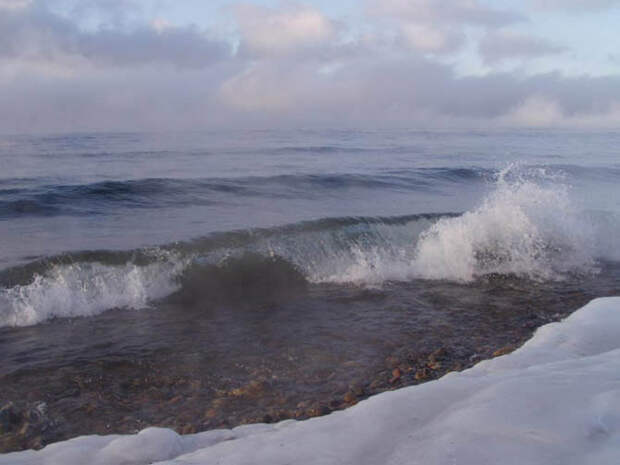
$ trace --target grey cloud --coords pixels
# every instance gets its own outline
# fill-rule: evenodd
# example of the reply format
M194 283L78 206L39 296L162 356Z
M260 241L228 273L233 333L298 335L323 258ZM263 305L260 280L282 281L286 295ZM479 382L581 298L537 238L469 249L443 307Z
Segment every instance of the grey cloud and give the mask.
M455 77L449 68L421 61L415 64L398 62L387 63L366 72L369 77L364 86L364 97L373 103L375 114L384 114L391 109L398 109L402 116L415 118L417 112L421 110L438 118L453 117L462 119L475 118L489 121L508 114L530 97L544 96L557 104L563 116L570 117L581 115L602 114L612 110L614 105L620 104L620 78L592 78L588 77L568 78L556 73L546 74L523 78L507 73L498 73L477 77Z
M99 130L197 129L230 126L259 127L313 125L344 125L368 127L397 125L415 127L540 124L536 111L545 110L549 124L578 124L589 119L609 124L620 121L620 77L567 77L557 73L529 76L512 73L492 73L482 76L458 77L450 65L440 63L421 53L400 47L381 36L343 39L341 30L315 11L304 10L306 16L296 17L296 10L268 11L282 21L311 26L302 34L285 28L274 36L261 27L245 36L261 46L252 53L231 55L226 45L206 38L201 31L190 28L154 30L146 26L100 28L90 32L79 29L69 18L56 15L44 8L31 8L0 15L0 129L9 132ZM541 53L541 43L518 41L495 47L488 56L532 56ZM283 35L296 38L295 46L270 53L269 44ZM66 64L67 56L79 58ZM176 66L160 66L165 62Z
M519 122L511 122L511 115L529 102L540 99L557 109L557 124L591 118L613 121L614 113L620 106L620 77L596 78L590 77L568 78L556 73L526 77L507 73L463 78L456 76L448 66L435 63L421 57L389 58L369 54L343 62L331 70L321 71L311 62L294 62L290 60L265 61L249 64L237 61L222 62L209 68L164 71L157 67L99 70L95 69L73 76L41 77L27 72L0 85L0 116L4 131L27 132L34 130L153 129L196 129L226 126L267 127L274 126L322 125L438 127L448 124L461 126L523 124L523 111Z
M70 8L65 7L69 15L68 19L78 22L93 22L100 26L119 29L128 26L133 22L139 22L144 14L143 6L135 0L70 0ZM35 0L41 5L49 8L54 6L54 2L62 1L64 0Z
M530 3L535 7L543 9L551 9L568 11L575 10L587 11L588 10L603 10L615 7L620 6L620 0L530 0Z
M329 73L318 73L311 66L280 62L276 65L265 62L236 75L226 82L223 104L237 109L240 114L260 114L274 118L278 121L303 121L307 123L332 121L339 124L373 125L386 123L435 126L450 122L466 126L476 123L490 125L508 122L511 114L530 100L542 98L557 107L558 118L565 120L596 117L605 118L620 106L620 77L598 78L587 77L571 78L555 73L524 77L509 73L495 73L484 76L460 77L455 75L449 66L436 63L422 57L388 58L375 55L352 59Z
M567 48L553 43L544 39L518 34L503 32L495 32L486 34L479 43L479 52L485 63L490 64L513 58L532 58L564 52Z
M402 20L421 22L434 22L475 25L489 27L499 27L526 20L524 16L514 11L490 7L476 0L448 0L440 2L433 0L369 0L369 11L373 14L392 16Z
M41 75L26 69L17 77L0 83L0 125L3 131L16 133L118 130L143 130L196 129L219 126L224 121L230 123L229 111L219 103L218 90L222 80L239 72L239 64L231 62L221 62L207 68L176 69L154 65L130 68L87 68L74 75Z
M92 32L80 30L71 20L55 14L44 7L34 4L26 8L12 10L0 15L0 57L25 60L55 61L67 57L79 57L95 63L106 65L134 65L146 63L167 63L178 66L191 67L202 67L230 55L230 44L208 38L200 31L192 27L163 29L159 31L151 27L144 25L128 30L102 28Z
M523 78L519 78L511 74L495 74L477 78L473 77L458 79L457 94L451 92L453 99L444 109L448 113L461 116L474 115L485 118L492 118L507 114L529 98L542 96L556 104L564 117L570 117L603 114L612 110L614 105L620 104L620 77L587 77L569 78L557 73L549 73Z
M187 67L203 67L230 55L230 46L226 43L207 39L198 31L192 28L174 28L158 32L150 28L143 28L127 33L120 33L115 31L103 30L95 34L82 35L77 51L85 57L97 61L112 64L129 65L144 62L162 62Z
M395 26L400 43L423 52L437 54L454 52L462 47L467 42L466 27L474 27L492 30L522 21L528 20L519 13L509 10L490 7L476 0L449 0L442 2L431 0L368 0L368 11L371 16L391 21L392 27Z

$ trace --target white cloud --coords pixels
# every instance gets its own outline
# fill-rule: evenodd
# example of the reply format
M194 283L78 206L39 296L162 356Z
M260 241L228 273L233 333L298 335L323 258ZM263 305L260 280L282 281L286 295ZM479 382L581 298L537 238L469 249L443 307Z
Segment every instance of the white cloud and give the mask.
M309 6L298 4L287 4L279 9L248 4L239 4L234 9L236 19L240 28L242 50L256 55L275 55L289 53L320 46L335 36L336 29L333 23L318 10Z
M460 31L447 28L434 27L424 24L410 22L406 22L401 25L401 33L407 44L414 48L423 52L435 53L448 52L452 51L460 47L464 43L465 39L464 34Z
M487 6L476 0L448 0L440 2L433 0L368 0L367 9L371 16L390 21L388 28L397 30L399 35L403 42L413 48L426 53L448 53L454 51L465 45L466 40L466 27L473 27L491 29L502 27L525 19L519 14L511 11L498 9Z
M571 114L567 114L558 102L543 95L532 95L518 105L510 112L498 119L499 124L515 127L544 128L556 127L581 128L605 128L616 129L620 123L620 101L611 102L605 110Z
M174 27L169 21L164 18L159 18L159 17L152 20L151 23L152 28L159 33L163 33L164 31L174 29Z
M0 9L6 9L10 10L21 9L28 7L33 2L30 0L0 0Z
M558 103L544 96L536 95L528 98L512 111L505 116L505 121L516 125L528 127L547 127L555 125L563 119L562 111Z

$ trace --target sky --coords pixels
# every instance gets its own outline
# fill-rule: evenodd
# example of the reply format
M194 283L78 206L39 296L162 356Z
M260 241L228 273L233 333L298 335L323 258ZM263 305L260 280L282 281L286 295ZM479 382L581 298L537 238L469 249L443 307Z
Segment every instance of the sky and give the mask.
M0 0L0 133L163 130L193 130L231 128L316 127L399 128L543 128L616 129L620 122L620 0L308 0L304 2L267 0Z

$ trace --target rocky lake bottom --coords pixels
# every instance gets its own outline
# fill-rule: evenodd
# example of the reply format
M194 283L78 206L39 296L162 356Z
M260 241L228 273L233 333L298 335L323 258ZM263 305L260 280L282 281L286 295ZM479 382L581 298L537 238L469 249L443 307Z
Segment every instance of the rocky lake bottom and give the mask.
M378 393L439 378L450 371L466 369L481 360L509 353L531 337L537 327L563 318L593 298L620 293L620 268L609 264L597 275L544 283L499 276L483 278L469 284L416 280L405 283L387 283L377 288L336 285L311 285L293 295L280 292L259 300L237 295L214 303L191 302L172 296L145 310L112 310L91 318L61 319L30 327L0 329L0 343L9 361L0 377L0 453L42 447L50 443L88 434L134 433L148 426L164 426L185 434L252 423L271 423L287 419L303 419L327 414Z

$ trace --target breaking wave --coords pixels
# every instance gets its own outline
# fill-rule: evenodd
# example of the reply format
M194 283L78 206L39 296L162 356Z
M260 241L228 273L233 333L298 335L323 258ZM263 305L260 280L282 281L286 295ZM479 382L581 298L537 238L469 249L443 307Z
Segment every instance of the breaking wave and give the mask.
M332 218L275 228L219 233L189 242L172 244L158 248L122 252L102 251L79 252L50 258L0 272L0 326L32 325L51 318L95 315L111 308L145 308L163 297L187 304L235 299L255 302L301 291L307 286L315 284L380 285L387 281L406 281L416 279L450 280L465 283L488 276L500 275L537 281L556 280L597 271L597 258L616 247L617 218L598 218L583 212L571 201L570 190L561 177L547 173L544 169L511 167L498 173L493 188L477 208L460 215L446 213L383 218Z
M106 265L96 261L54 265L44 272L34 274L29 284L20 284L0 290L0 326L29 326L56 317L92 316L113 308L144 308L151 301L168 295L176 290L177 286L175 280L187 263L159 250L156 262L142 266L131 262L118 266Z
M499 173L495 190L491 192L479 207L456 218L441 219L422 235L418 244L414 263L417 275L425 278L470 281L480 276L493 274L510 275L537 280L562 279L567 273L585 273L595 271L596 239L596 228L575 206L569 195L569 188L555 175L551 175L544 169L524 170L512 167Z

